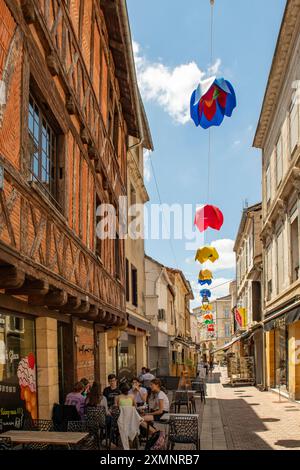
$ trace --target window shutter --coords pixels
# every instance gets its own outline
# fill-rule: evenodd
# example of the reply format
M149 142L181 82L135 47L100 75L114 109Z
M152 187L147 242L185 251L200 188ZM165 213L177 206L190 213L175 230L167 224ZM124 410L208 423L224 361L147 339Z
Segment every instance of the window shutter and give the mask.
M294 149L298 146L299 134L299 113L297 100L292 106L290 113L290 139L291 153L293 153Z

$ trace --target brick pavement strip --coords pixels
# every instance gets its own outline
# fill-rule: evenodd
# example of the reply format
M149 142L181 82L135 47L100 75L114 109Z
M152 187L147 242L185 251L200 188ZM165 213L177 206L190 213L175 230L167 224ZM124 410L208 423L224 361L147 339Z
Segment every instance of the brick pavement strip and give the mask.
M281 397L279 401L278 395L272 392L261 392L255 387L250 386L242 387L232 387L226 384L227 380L225 370L221 369L216 372L207 384L207 402L203 410L201 428L201 450L257 450L300 450L300 405Z

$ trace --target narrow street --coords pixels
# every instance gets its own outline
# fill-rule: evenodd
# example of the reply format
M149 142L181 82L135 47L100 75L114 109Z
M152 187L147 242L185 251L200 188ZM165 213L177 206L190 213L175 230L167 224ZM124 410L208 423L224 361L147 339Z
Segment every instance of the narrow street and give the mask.
M300 450L300 422L299 418L300 404L292 402L272 392L261 392L255 387L232 387L227 382L226 369L216 369L212 378L208 381L207 388L208 397L205 406L201 406L202 417L201 442L201 450Z

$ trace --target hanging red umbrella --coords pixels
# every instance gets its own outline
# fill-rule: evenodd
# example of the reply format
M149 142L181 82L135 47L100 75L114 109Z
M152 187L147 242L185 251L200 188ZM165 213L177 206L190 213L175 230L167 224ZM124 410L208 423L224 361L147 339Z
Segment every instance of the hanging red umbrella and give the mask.
M224 222L224 218L223 214L220 209L214 206L210 205L206 205L197 209L194 222L194 225L196 225L200 232L203 232L209 228L209 227L216 230L220 230Z

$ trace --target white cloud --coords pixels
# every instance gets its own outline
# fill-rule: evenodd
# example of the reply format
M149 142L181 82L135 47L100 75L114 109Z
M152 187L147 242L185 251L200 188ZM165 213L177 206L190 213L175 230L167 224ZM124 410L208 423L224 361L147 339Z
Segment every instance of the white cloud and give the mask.
M236 140L235 142L234 140L234 145L235 147L240 145L241 143L241 141L240 140Z
M145 150L144 153L144 178L146 182L149 182L151 178L151 167L150 158L151 158L149 150Z
M189 103L192 92L203 79L218 73L221 63L220 58L206 71L201 70L194 61L185 64L181 64L172 68L165 65L160 61L155 62L151 62L142 54L140 46L137 42L133 41L133 49L139 85L143 98L147 101L153 101L162 107L177 123L184 124L190 120Z
M211 245L217 249L219 255L219 259L213 263L209 261L202 265L203 269L208 269L213 272L225 270L234 269L236 265L235 254L233 250L234 244L234 240L228 239L221 239L212 242ZM194 258L186 258L185 263L191 265L195 263Z

